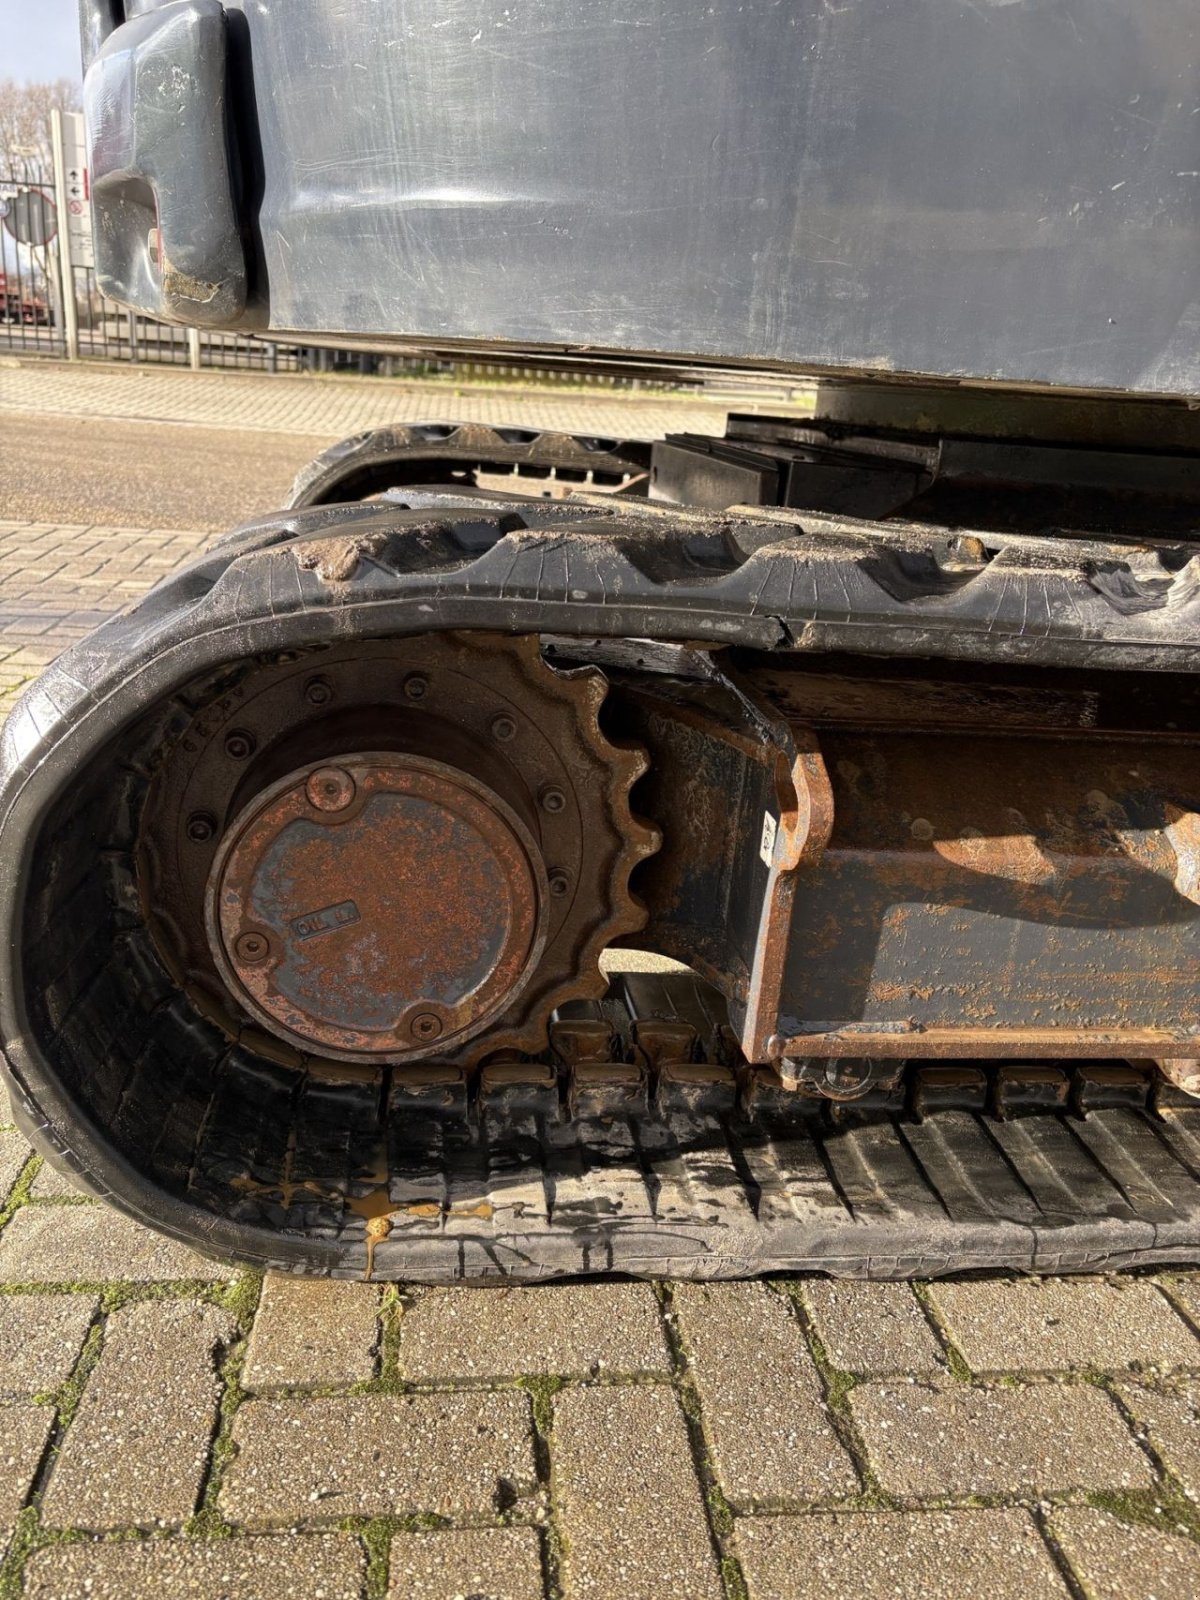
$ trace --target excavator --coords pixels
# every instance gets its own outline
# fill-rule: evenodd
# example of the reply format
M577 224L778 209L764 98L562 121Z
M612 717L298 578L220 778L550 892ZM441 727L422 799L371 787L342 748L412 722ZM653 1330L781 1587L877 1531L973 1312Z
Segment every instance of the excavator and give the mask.
M617 8L573 0L81 0L96 267L103 293L167 322L328 346L687 382L812 384L811 410L731 412L723 437L684 432L650 443L431 421L347 438L300 473L289 506L235 530L57 659L8 718L0 770L0 1034L15 1114L34 1145L82 1188L197 1249L296 1273L434 1282L526 1281L588 1273L717 1278L799 1270L886 1280L988 1269L1061 1273L1196 1260L1200 1247L1200 73L1193 0L627 0Z

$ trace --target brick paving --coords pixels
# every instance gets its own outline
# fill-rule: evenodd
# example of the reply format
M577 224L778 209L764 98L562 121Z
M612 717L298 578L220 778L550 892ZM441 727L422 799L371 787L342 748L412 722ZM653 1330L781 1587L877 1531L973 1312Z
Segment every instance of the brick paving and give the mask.
M602 389L570 390L404 382L370 379L221 372L199 374L166 368L130 368L33 360L20 364L0 363L0 410L178 423L206 427L342 437L371 427L444 418L612 436L651 438L670 431L723 432L725 408L711 399L671 393L616 393ZM739 408L763 410L762 400L740 396Z
M982 1279L912 1287L799 1281L719 1286L600 1284L473 1292L324 1284L238 1273L85 1200L28 1154L0 1103L0 1600L154 1600L167 1595L345 1600L628 1600L668 1594L697 1600L1052 1599L1159 1600L1200 1591L1200 1271L1036 1284ZM10 692L90 622L204 543L204 535L0 523L0 686Z

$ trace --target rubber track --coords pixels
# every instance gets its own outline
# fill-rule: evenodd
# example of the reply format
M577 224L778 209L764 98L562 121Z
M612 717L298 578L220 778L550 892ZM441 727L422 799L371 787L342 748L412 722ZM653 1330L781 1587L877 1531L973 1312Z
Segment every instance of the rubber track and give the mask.
M400 503L327 508L259 522L232 536L62 656L13 711L0 744L0 948L21 951L22 864L46 810L121 727L189 680L229 660L326 641L467 626L588 637L705 640L767 649L844 650L1054 665L1194 671L1200 663L1200 611L1194 554L1085 541L943 534L820 518L709 517L633 503L537 504L416 492ZM1061 1113L997 1122L963 1110L813 1125L791 1103L775 1122L761 1110L750 1122L693 1107L514 1128L510 1107L466 1141L434 1142L389 1166L403 1202L376 1258L377 1276L423 1280L528 1279L598 1270L708 1277L810 1269L875 1278L932 1275L981 1266L1057 1272L1194 1259L1200 1246L1200 1111L1107 1107L1079 1122ZM365 1262L361 1220L331 1215L327 1239L226 1220L146 1182L71 1115L30 1027L17 965L0 976L0 1013L19 1120L42 1148L131 1213L195 1245L295 1271L357 1273Z
M325 639L470 627L600 637L704 640L756 648L828 651L1115 669L1194 671L1200 668L1200 555L1184 549L1017 536L953 536L914 526L852 522L809 514L800 519L714 517L629 501L590 506L462 499L430 493L406 495L404 503L325 507L250 524L156 588L138 608L113 619L58 659L9 717L0 746L0 805L9 799L53 729L117 691L148 697L151 683L131 683L146 667L159 682L179 674L168 654L183 646L193 672L218 661ZM326 540L359 552L348 577L332 581L300 562Z

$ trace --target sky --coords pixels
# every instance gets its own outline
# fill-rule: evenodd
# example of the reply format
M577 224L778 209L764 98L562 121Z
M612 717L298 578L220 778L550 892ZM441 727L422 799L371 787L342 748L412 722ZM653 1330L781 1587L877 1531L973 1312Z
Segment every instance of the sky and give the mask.
M80 75L80 61L77 10L74 0L0 0L0 79L13 78L19 81L51 81L64 76L78 82Z

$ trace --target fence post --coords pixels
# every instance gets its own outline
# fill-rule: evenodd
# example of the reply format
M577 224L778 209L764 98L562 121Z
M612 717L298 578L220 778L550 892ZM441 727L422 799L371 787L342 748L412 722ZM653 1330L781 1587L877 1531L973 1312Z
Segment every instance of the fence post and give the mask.
M187 333L189 356L189 365L193 371L199 371L201 367L201 345L199 328L189 327Z
M67 187L66 188L62 112L56 106L51 112L54 197L58 223L56 243L60 296L66 345L67 360L79 360L79 343L77 309L71 253Z

